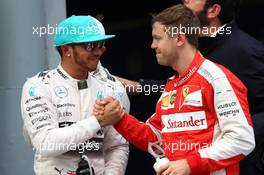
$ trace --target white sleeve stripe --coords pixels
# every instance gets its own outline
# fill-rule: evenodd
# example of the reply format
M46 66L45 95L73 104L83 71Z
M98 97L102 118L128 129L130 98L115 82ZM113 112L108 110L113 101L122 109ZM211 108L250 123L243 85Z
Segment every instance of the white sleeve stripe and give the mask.
M226 169L221 169L217 171L215 171L210 173L210 175L226 175Z
M153 132L157 137L158 141L162 141L162 136L161 131L154 127L149 121L149 119L153 117L155 114L154 114L146 121L146 125L147 125L151 128Z
M254 147L254 136L253 129L248 123L246 117L237 97L229 81L223 71L216 65L207 59L201 66L197 72L208 81L212 86L214 90L214 105L218 120L217 131L215 127L214 133L213 142L212 146L205 149L199 151L202 158L209 158L215 160L221 160L226 159L242 154L246 155L250 153Z

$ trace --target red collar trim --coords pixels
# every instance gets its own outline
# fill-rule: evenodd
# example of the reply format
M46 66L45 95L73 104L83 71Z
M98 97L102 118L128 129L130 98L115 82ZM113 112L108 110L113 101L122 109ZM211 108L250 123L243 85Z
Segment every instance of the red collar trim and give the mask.
M177 74L174 76L168 79L171 80L176 81L176 85L179 86L183 84L191 78L194 73L198 70L202 63L205 59L199 51L196 51L195 55L192 62L188 68L183 74L180 78L178 74Z

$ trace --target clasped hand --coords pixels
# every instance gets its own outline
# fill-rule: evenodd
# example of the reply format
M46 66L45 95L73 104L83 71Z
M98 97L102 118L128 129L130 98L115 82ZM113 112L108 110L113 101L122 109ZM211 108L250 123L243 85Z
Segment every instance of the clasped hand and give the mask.
M118 100L112 97L108 97L104 99L97 99L94 106L93 110L93 114L97 119L99 123L101 126L102 127L109 125L112 125L118 122L122 118L125 113Z

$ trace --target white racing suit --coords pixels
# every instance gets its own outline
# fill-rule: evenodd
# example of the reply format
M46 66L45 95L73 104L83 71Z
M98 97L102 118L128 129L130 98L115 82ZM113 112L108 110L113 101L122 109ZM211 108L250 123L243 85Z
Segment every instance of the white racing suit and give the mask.
M42 72L31 78L26 82L23 88L21 103L22 116L24 123L24 133L25 139L29 141L35 150L34 169L36 175L75 175L78 164L80 160L80 156L78 152L84 152L88 157L94 170L96 175L106 174L121 175L125 173L129 153L128 144L124 138L111 126L101 128L96 118L92 115L92 111L94 103L97 98L104 98L108 96L113 96L117 98L114 86L90 74L87 80L82 82L71 78L63 69L59 64L58 68L47 72Z

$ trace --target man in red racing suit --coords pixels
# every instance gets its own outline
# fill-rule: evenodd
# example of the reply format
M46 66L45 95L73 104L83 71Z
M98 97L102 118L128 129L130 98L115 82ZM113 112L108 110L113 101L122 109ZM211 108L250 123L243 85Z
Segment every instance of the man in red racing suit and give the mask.
M94 113L102 126L114 123L116 130L124 136L129 142L146 151L149 143L162 139L165 156L170 162L160 168L157 175L185 175L189 174L206 175L239 175L239 161L247 155L254 149L255 143L253 130L247 100L247 90L240 80L227 69L204 58L188 38L187 34L178 33L171 38L164 30L167 24L171 25L175 20L180 22L173 25L183 24L188 25L183 21L187 20L191 26L196 26L196 18L189 9L182 5L177 5L166 9L154 17L152 33L153 39L151 47L155 49L158 62L163 65L171 66L178 73L174 76L169 78L164 91L157 103L155 113L150 117L146 123L140 122L135 118L128 114L120 115L111 113L115 107L114 106L115 99L109 98L101 101L97 100L94 110Z
M186 158L192 172L199 174L211 174L208 172L217 172L222 175L227 174L233 175L238 174L238 161L251 152L254 147L254 135L246 97L246 88L232 73L223 67L215 64L210 61L203 58L201 54L197 52L191 65L181 78L176 76L169 79L163 93L156 106L156 111L146 123L140 122L129 114L125 114L120 122L115 125L116 130L120 133L131 143L144 150L147 150L148 143L156 141L161 135L163 142L163 147L166 157L171 161Z

